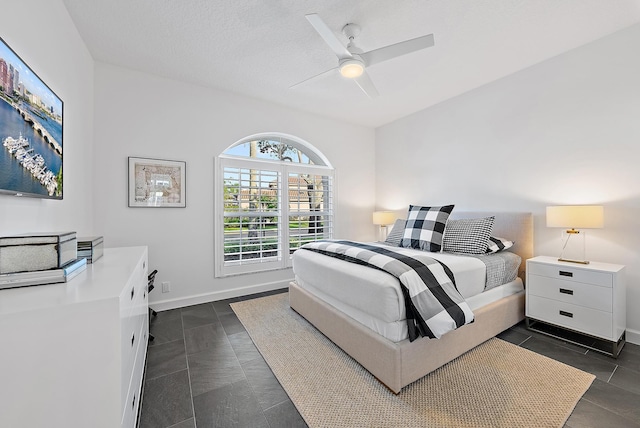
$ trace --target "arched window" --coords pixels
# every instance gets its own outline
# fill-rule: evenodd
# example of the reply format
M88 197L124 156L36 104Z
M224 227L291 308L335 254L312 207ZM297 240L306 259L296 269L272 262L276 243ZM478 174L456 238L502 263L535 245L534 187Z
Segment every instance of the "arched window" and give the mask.
M277 133L251 135L235 143L217 157L214 181L216 206L215 213L215 272L217 277L252 272L286 268L291 266L291 254L304 243L333 237L333 191L334 171L327 159L310 144L296 137Z

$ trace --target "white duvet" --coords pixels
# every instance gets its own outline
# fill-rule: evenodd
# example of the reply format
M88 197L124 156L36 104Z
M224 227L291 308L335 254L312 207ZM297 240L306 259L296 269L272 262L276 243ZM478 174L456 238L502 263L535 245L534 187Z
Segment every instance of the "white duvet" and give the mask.
M310 251L300 250L293 254L293 267L296 283L303 288L390 340L397 342L407 338L407 333L404 299L399 282L395 277L383 271L333 258ZM519 279L506 285L494 288L484 293L486 274L485 264L476 258L444 253L432 253L430 256L441 261L450 268L453 273L458 290L473 310L506 296L523 291L522 283Z

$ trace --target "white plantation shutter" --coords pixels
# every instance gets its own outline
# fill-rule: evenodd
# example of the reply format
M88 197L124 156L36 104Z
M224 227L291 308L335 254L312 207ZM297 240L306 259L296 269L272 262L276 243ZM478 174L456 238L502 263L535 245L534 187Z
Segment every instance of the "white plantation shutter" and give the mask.
M333 234L333 169L329 167L287 162L244 158L222 155L218 157L216 180L216 277L244 273L286 268L291 266L291 254L305 242L331 238Z
M310 171L296 172L292 171L288 172L289 198L289 253L291 254L304 243L333 237L332 192L332 179L330 175Z
M282 258L281 238L279 231L280 227L281 181L280 172L276 170L263 168L251 168L227 165L223 167L224 185L224 212L223 216L224 250L224 262L227 267L249 264L277 264Z

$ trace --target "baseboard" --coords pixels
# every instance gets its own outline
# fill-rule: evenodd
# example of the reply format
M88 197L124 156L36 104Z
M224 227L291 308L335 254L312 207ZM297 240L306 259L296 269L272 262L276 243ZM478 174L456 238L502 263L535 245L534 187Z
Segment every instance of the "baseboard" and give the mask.
M232 289L200 294L198 295L172 299L153 301L148 304L155 311L162 311L221 300L275 290L283 288L287 288L291 279L276 281Z
M626 334L626 341L633 344L640 345L640 331L627 329Z

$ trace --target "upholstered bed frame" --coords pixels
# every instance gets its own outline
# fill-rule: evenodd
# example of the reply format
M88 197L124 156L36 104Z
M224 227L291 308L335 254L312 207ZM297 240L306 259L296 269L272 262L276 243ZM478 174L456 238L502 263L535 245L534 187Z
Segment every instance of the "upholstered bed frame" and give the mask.
M289 287L290 306L363 366L391 390L397 394L404 387L524 319L524 292L515 294L480 308L474 312L475 322L448 333L438 339L421 338L411 342L407 339L397 343L391 342L292 282ZM522 262L519 276L524 279L525 260L532 257L533 251L532 234L532 217L530 213L461 212L452 214L451 218L477 218L495 214L496 218L492 235L516 241L511 250L522 257Z

